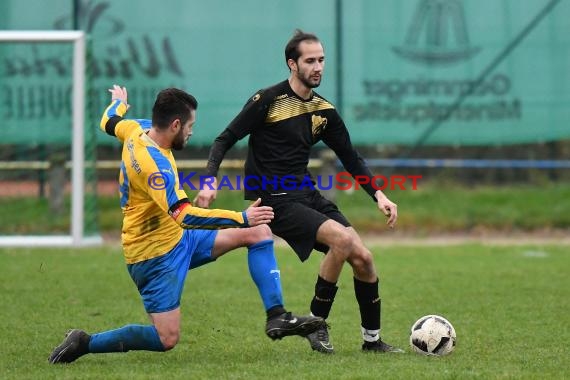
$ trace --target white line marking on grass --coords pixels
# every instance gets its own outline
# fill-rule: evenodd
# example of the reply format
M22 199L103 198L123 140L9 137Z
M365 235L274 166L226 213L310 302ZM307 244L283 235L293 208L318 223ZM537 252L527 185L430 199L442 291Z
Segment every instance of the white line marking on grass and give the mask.
M542 251L532 251L528 250L530 251L525 251L521 254L525 257L532 258L545 258L549 256L550 255L546 252Z

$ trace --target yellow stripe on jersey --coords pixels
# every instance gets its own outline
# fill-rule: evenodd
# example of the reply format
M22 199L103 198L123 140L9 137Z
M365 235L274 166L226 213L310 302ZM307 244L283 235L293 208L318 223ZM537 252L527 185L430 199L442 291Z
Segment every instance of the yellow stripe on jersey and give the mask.
M314 96L312 100L304 102L294 96L276 100L271 104L265 121L268 123L273 123L297 116L304 114L327 109L334 109L333 105L325 100L316 96Z

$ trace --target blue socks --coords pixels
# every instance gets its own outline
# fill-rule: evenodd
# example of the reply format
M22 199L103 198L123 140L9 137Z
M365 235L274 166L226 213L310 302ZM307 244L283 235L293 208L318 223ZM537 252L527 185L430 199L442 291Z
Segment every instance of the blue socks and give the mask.
M250 274L257 287L263 302L266 311L277 306L283 306L283 301L280 277L280 272L278 269L273 248L273 240L265 240L248 247L248 263Z
M124 352L131 350L165 351L156 329L153 325L127 325L118 329L107 331L92 335L89 345L89 353L95 353Z

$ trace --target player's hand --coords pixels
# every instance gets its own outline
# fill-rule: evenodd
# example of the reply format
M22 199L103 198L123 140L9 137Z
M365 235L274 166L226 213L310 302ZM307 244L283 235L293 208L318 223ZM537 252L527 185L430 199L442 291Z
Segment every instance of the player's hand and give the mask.
M261 202L261 198L259 198L254 202L245 210L247 217L249 226L255 226L263 224L268 224L273 220L274 216L272 207L266 206L260 206Z
M211 189L209 185L205 185L203 189L200 190L196 196L193 201L193 205L199 207L204 208L208 208L211 204L217 197L217 181L215 177L214 180L211 184Z
M376 194L378 208L388 217L387 224L390 228L394 228L398 218L397 205L391 201L379 190Z
M108 89L111 94L111 99L112 101L116 100L120 100L122 102L127 106L127 111L129 107L130 107L127 101L128 99L128 95L126 87L122 87L115 84L114 84L112 89Z

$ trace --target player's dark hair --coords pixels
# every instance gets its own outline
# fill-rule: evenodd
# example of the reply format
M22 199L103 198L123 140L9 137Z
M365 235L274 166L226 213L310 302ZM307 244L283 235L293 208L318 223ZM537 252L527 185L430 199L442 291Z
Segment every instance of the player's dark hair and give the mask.
M315 34L303 32L302 30L296 29L292 37L288 42L285 48L285 61L288 67L289 67L287 63L290 58L296 62L301 54L299 50L299 44L304 41L321 42Z
M192 110L196 110L198 106L197 100L193 96L182 90L175 88L168 88L159 92L156 98L152 111L152 124L161 129L167 128L170 123L176 119L179 119L182 124L186 123L190 117Z

